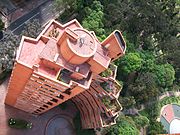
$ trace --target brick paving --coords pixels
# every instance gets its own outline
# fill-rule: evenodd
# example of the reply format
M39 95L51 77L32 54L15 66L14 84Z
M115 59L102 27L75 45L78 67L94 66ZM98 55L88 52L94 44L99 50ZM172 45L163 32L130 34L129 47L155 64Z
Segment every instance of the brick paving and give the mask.
M43 114L39 116L34 116L17 109L4 104L4 101L7 90L6 90L8 82L8 80L7 80L2 84L0 86L0 135L44 135L45 133L46 127L52 119L54 119L55 116L62 117L66 117L67 120L72 123L72 120L75 116L77 112L77 110L73 103L69 102L66 110L61 110L60 107L57 107L52 109L46 113ZM29 121L33 123L33 128L31 129L26 129L24 130L20 129L16 129L8 127L7 122L8 119L12 117L13 118L18 118L23 119ZM75 133L71 131L74 131L73 126L67 126L66 133L61 134L64 135L71 135L71 134L68 133L71 133L74 135ZM67 132L68 130L72 132ZM61 128L60 126L59 128ZM60 133L59 135L61 135ZM56 126L57 128L57 125Z

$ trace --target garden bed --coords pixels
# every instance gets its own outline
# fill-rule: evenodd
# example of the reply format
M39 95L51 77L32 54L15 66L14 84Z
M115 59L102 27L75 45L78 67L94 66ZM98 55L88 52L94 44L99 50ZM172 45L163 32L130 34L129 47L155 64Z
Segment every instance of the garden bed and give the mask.
M117 81L114 82L110 81L103 81L105 82L101 82L100 85L104 90L115 95L116 95L121 91L122 87L122 85Z
M111 99L110 97L106 96L102 97L101 100L102 102L107 108L108 109L114 112L115 112L119 111L121 107L120 106L116 100L117 99Z
M99 74L101 77L105 77L106 78L110 77L115 78L116 74L117 68L115 65L111 64L110 64L108 68L106 70Z

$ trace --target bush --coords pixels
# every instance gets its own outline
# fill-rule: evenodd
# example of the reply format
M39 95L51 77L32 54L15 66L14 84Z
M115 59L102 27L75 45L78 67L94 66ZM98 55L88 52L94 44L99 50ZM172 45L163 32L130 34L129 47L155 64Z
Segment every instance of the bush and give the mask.
M158 122L155 120L151 122L149 127L148 128L148 135L152 135L163 134L167 132L163 129L163 124L162 126L161 122Z
M124 108L128 109L132 107L136 104L136 101L133 96L129 96L125 97L119 97L119 100L123 107Z
M160 109L159 102L155 102L150 105L146 107L147 108L139 112L141 115L146 116L149 120L149 124L148 129L147 133L148 131L148 135L154 135L162 133L166 133L165 132L163 128L163 125L159 122L157 122L157 117L159 117Z
M22 129L29 129L27 128L31 129L32 127L32 123L25 121L27 120L18 119L10 118L8 121L8 123L9 127L13 128Z
M103 97L101 101L102 101L102 102L107 108L111 108L112 106L111 101L109 97Z
M109 68L107 69L101 73L100 72L100 76L105 77L111 76L113 73L111 69Z

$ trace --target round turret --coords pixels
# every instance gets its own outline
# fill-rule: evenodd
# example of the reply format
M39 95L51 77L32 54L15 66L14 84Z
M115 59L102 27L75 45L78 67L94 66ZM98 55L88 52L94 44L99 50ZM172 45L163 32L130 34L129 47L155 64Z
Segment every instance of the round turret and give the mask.
M70 32L67 32L67 35L65 39L62 43L60 47L61 53L64 58L70 63L75 64L81 64L85 62L91 57L94 55L97 49L97 45L95 44L95 40L93 36L86 30L81 28L76 28L78 29L70 30ZM76 36L76 38L74 37L72 36Z

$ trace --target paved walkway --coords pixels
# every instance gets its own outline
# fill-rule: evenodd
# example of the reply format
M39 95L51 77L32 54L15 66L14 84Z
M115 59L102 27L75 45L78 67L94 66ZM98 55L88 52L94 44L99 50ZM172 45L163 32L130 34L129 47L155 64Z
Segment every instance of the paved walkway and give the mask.
M56 131L58 132L61 127L62 129L61 125L67 125L67 126L64 130L64 132L71 133L73 133L73 128L66 120L62 120L65 121L59 125L59 121L61 117L66 116L71 123L72 121L72 120L75 116L77 112L77 110L75 106L72 102L68 102L68 106L67 109L63 110L59 109L61 108L59 107L54 108L43 114L39 116L34 116L17 109L4 104L5 94L6 96L8 80L7 80L2 84L0 86L0 135L44 135L45 133L46 128L50 121L50 126L57 129ZM10 117L23 119L29 121L33 123L33 129L21 130L8 127L7 122L7 121ZM52 126L50 120L56 116L58 116L58 120L53 121ZM69 135L75 135L73 134L66 134ZM60 135L62 134L57 134Z

